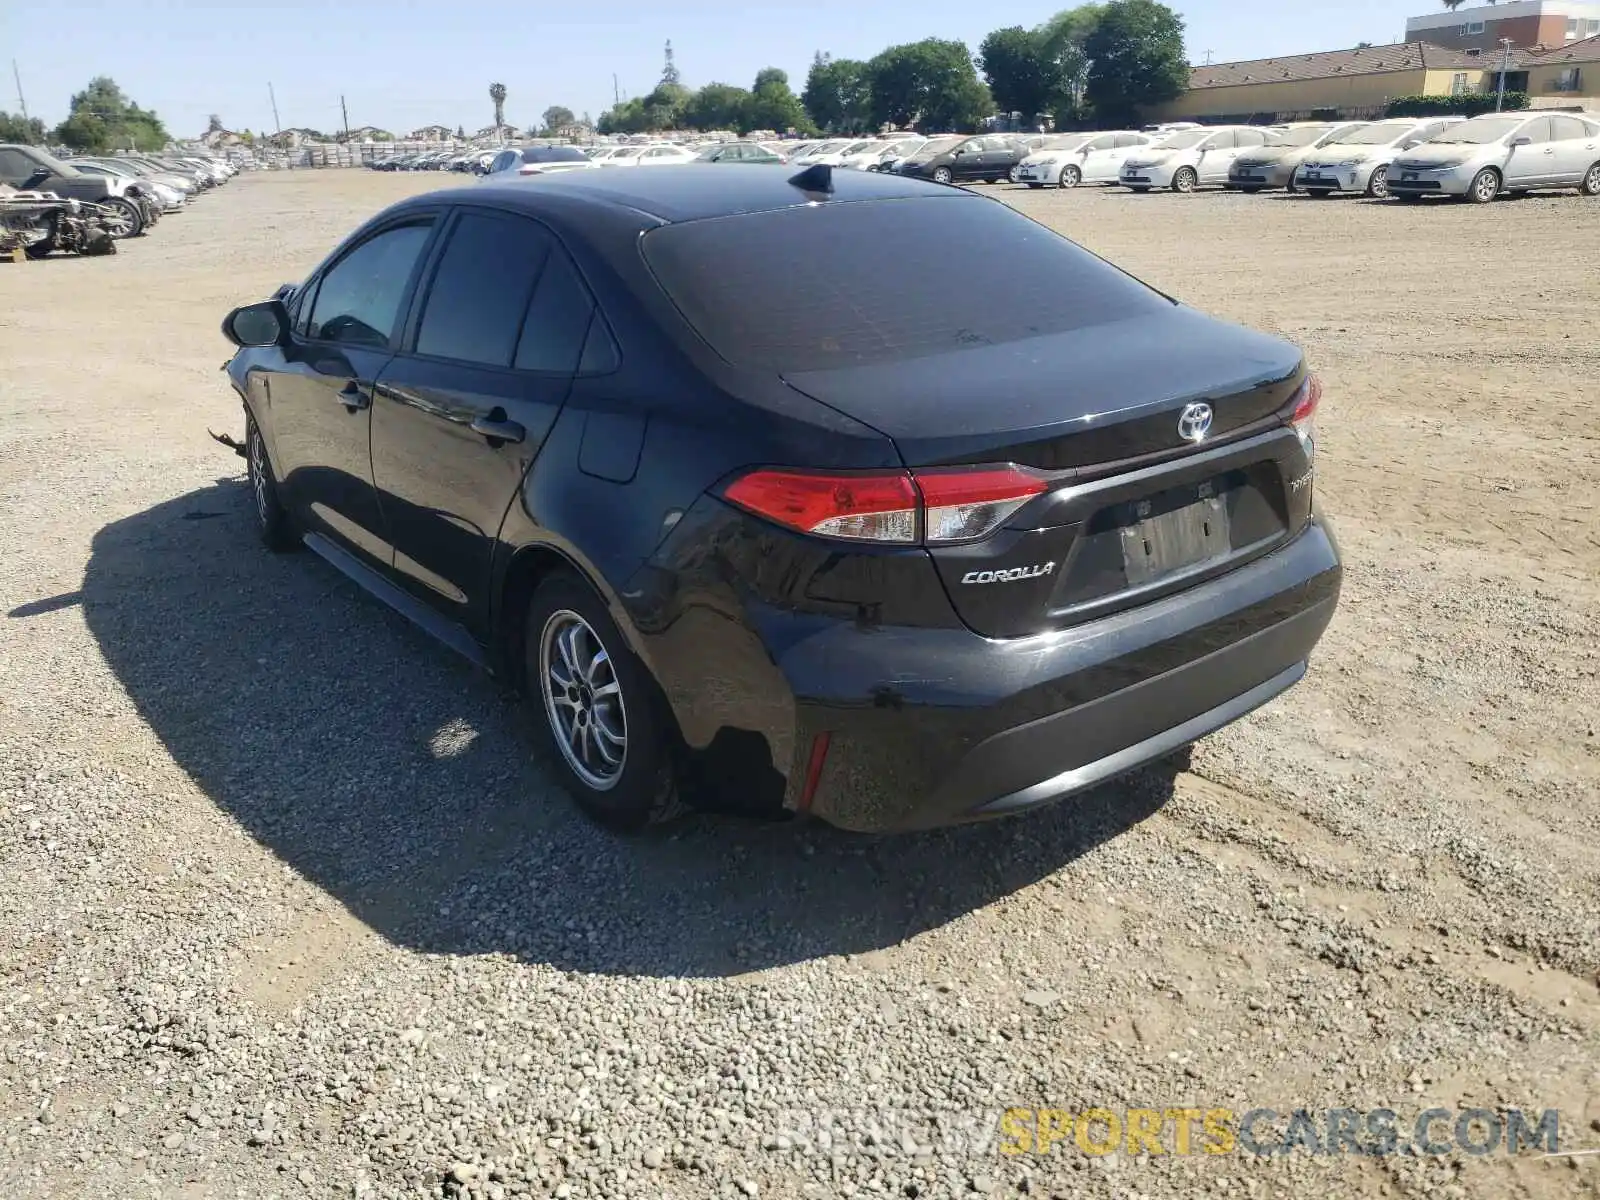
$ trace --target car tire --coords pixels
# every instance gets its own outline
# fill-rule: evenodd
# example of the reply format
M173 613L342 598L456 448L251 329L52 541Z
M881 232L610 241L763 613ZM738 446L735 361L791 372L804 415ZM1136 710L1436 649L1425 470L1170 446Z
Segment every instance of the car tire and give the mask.
M1064 167L1058 180L1058 186L1064 189L1077 188L1082 182L1082 170L1074 164L1069 164Z
M1387 199L1389 195L1389 189L1387 183L1387 166L1378 166L1371 174L1365 193L1368 197L1376 199Z
M1192 193L1197 189L1199 181L1197 172L1193 168L1183 167L1174 174L1171 187L1174 192L1185 194Z
M1148 186L1136 186L1131 188L1132 191L1137 194L1148 194L1152 189Z
M1587 171L1579 190L1586 196L1600 196L1600 162L1596 162Z
M1485 168L1475 176L1464 197L1471 203L1482 204L1490 203L1498 197L1502 181L1500 173L1492 168Z
M257 536L266 548L275 553L291 551L301 544L288 513L282 503L262 434L253 416L247 410L245 452Z
M1040 190L1045 186L1041 183L1028 182L1027 186L1033 190Z
M1398 200L1404 204L1416 204L1421 202L1423 198L1421 195L1413 193L1403 193L1397 195Z
M1020 182L1020 164L1015 164L1008 170L1007 177L1008 182L1015 184Z
M140 236L144 233L146 225L143 214L138 205L124 197L108 197L96 203L116 214L121 232L115 232L108 226L106 231L118 240Z
M932 180L936 183L947 185L953 183L953 174L949 168L944 166L941 166L934 169L931 176Z
M1325 199L1332 195L1332 189L1306 189L1307 194L1312 197L1318 199Z
M984 177L984 181L986 184L993 185L999 181L998 177Z
M523 662L525 689L541 715L549 748L564 786L586 816L617 832L633 832L680 815L684 810L677 784L677 739L654 680L629 647L597 593L574 574L563 572L546 577L535 589L527 610Z

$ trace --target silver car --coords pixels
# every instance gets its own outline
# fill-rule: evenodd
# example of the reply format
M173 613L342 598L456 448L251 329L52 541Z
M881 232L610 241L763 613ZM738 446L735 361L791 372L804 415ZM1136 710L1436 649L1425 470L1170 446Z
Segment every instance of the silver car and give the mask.
M1389 192L1409 202L1431 195L1465 197L1476 203L1488 203L1503 193L1520 194L1536 188L1577 188L1588 196L1600 196L1600 122L1569 114L1534 115L1522 113L1483 115L1450 127L1428 142L1400 155L1389 170Z
M1398 155L1440 134L1447 126L1462 122L1461 116L1429 119L1402 118L1372 122L1345 133L1336 141L1325 144L1305 159L1293 179L1301 189L1314 196L1325 197L1337 191L1361 194L1376 198L1385 198L1390 165Z
M1304 161L1322 147L1336 142L1366 122L1352 122L1337 124L1324 122L1289 126L1279 131L1282 139L1277 145L1263 147L1240 156L1232 165L1225 185L1228 189L1249 193L1278 189L1295 190L1294 173Z

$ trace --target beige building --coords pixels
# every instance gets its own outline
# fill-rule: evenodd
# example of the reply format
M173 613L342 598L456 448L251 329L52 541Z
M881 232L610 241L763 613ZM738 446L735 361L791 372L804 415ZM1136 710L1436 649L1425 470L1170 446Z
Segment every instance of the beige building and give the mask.
M1449 49L1419 41L1380 46L1192 67L1190 90L1175 101L1145 111L1150 121L1197 120L1211 122L1378 117L1393 99L1414 95L1446 96L1496 90L1503 56ZM1507 91L1528 91L1532 107L1600 110L1600 37L1554 47L1512 51L1507 72Z

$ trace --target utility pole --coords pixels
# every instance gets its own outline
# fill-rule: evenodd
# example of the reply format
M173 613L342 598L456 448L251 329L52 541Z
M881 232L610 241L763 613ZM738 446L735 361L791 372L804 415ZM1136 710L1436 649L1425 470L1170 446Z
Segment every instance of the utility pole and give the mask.
M1513 43L1511 38L1502 38L1503 54L1499 78L1496 111L1502 112L1506 88L1506 75L1509 67L1510 55Z
M275 133L281 133L281 124L275 99L275 95L271 81L268 82L269 96L274 118Z
M613 79L614 101L614 105L620 105L620 90L618 82L618 77L614 72Z
M13 58L13 72L16 83L18 100L22 117L24 121L28 121L28 112L20 78L20 74L17 61Z
M1213 56L1215 51L1209 50L1204 51L1205 59L1204 65L1212 65Z
M346 143L348 144L350 140L350 134L347 109L345 102L345 97L341 94L341 110Z

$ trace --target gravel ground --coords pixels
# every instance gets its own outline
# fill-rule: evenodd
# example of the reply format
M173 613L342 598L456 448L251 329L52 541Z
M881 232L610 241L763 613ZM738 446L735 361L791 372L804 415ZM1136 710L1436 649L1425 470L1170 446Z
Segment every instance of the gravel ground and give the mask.
M1404 1118L1433 1105L1561 1109L1563 1150L1600 1146L1600 648L1600 398L1592 203L1564 195L1482 207L993 189L1152 282L1212 312L1281 332L1305 345L1327 382L1318 486L1350 563L1344 604L1304 685L1201 746L1176 780L1147 776L1013 823L888 839L704 816L639 840L617 841L576 818L535 759L519 706L308 555L273 559L253 545L239 463L205 436L243 424L222 375L221 313L306 271L361 218L439 178L350 172L246 176L110 259L0 265L0 1167L13 1195L108 1197L623 1196L1546 1197L1600 1194L1600 1156L1287 1157L998 1153L994 1118L1003 1107L1395 1108Z

